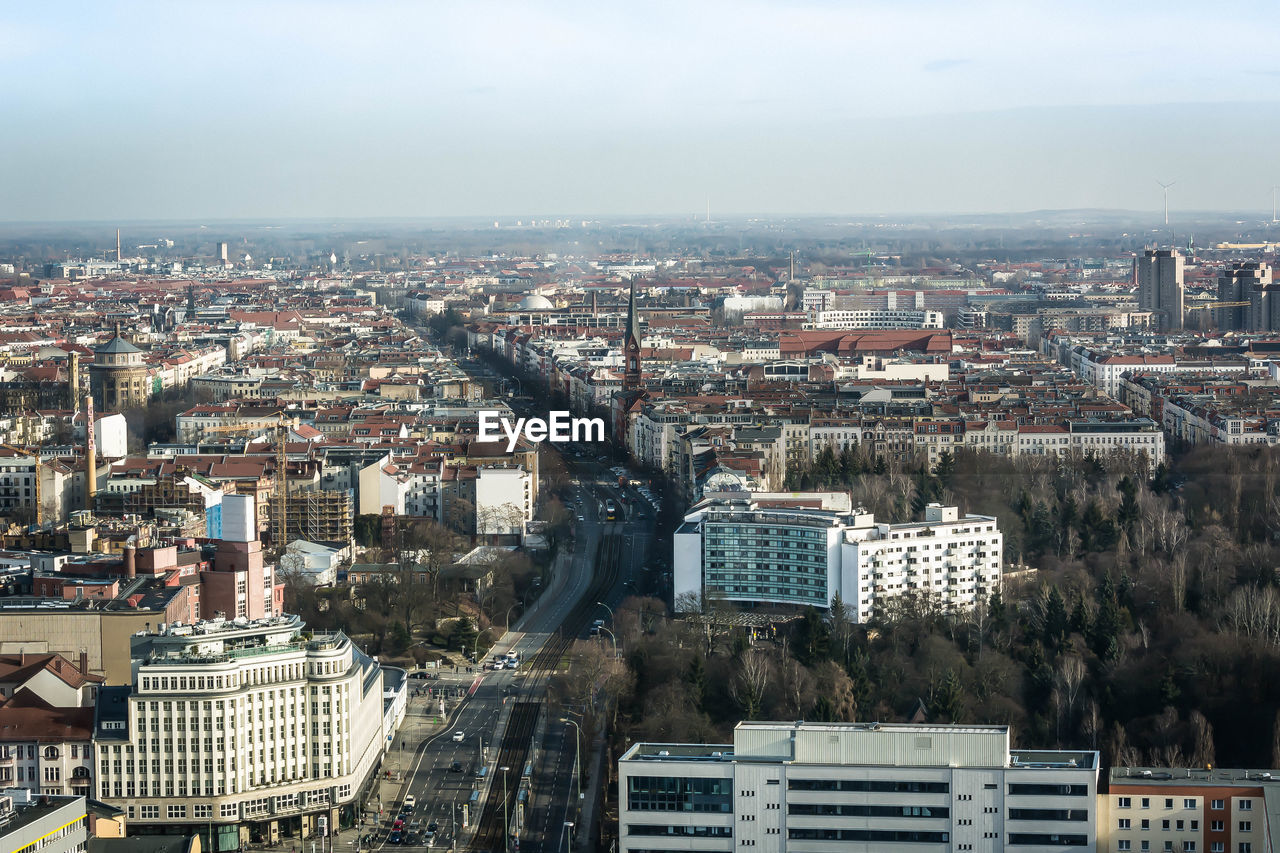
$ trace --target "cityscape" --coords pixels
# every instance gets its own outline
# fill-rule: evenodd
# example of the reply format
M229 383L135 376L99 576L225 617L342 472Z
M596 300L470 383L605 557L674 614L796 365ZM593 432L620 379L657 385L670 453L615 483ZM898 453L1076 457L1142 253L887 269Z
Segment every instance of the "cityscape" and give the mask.
M1158 19L1088 1L1068 12L993 4L555 4L137 3L0 10L0 89L11 101L0 175L0 849L17 853L782 852L1263 853L1280 847L1280 175L1275 159L1274 8L1241 0L1211 16L1176 2ZM1191 31L1249 61L1189 63L1165 48Z

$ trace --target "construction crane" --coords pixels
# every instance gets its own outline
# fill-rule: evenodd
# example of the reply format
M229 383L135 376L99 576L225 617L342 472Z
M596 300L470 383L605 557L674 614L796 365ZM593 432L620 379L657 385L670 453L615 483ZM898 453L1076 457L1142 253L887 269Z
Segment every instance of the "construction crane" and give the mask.
M256 421L252 423L234 424L210 427L202 430L202 434L221 434L268 431L274 434L276 446L275 521L273 533L273 547L282 554L287 543L287 471L286 442L289 429L298 426L297 418L289 418L282 411L275 414L278 420L274 422ZM197 454L199 453L201 441L197 440L196 445Z
M1250 301L1235 301L1231 302L1211 302L1202 304L1198 304L1184 307L1184 312L1225 308L1246 307L1252 304Z

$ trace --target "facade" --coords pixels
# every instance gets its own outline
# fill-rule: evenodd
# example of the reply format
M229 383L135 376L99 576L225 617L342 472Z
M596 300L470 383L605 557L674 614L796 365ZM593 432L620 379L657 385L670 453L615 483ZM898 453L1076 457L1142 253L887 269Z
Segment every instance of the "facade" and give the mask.
M94 707L97 688L104 678L88 674L88 653L81 653L79 667L60 655L21 654L0 656L0 787L26 789L34 794L91 796L92 749L91 744Z
M826 608L838 593L856 621L863 622L904 594L932 594L947 608L967 609L999 589L1002 563L1002 537L994 517L958 514L957 508L931 504L926 508L924 521L904 524L876 523L871 513L860 510L845 512L787 505L785 500L764 502L747 495L729 499L710 499L694 507L674 534L673 582L677 609L696 609L704 599L713 597L743 604L785 604Z
M15 853L81 853L86 850L88 838L87 802L84 797L54 797L35 799L26 790L0 790L0 848Z
M1183 328L1184 310L1184 257L1177 249L1163 250L1147 250L1142 257L1136 259L1139 309L1149 311L1158 316L1162 330L1178 330Z
M212 851L235 850L257 834L267 841L313 836L320 816L332 827L351 825L361 793L380 763L387 739L383 673L377 662L361 653L343 633L305 634L297 616L279 616L258 620L206 621L188 625L164 625L133 638L134 675L130 686L103 688L98 704L95 734L97 799L124 810L133 834L213 834Z
M940 329L944 327L944 317L942 311L930 310L898 309L865 309L861 310L828 310L818 311L811 314L813 328L822 329L889 328L922 329Z
M1224 331L1273 330L1280 327L1271 324L1271 304L1272 271L1268 264L1260 262L1234 263L1229 270L1225 270L1218 278L1218 303L1228 303L1216 310L1218 328ZM1265 321L1268 325L1260 326Z
M1097 752L1010 750L1008 727L856 723L805 723L743 722L735 728L733 745L635 744L619 760L619 848L622 853L686 850L733 852L744 848L777 853L904 851L912 853L963 851L1093 851L1097 837Z
M1175 851L1179 853L1261 853L1274 849L1271 840L1274 830L1269 815L1280 792L1280 773L1273 782L1271 772L1216 768L1139 768L1117 767L1110 770L1108 793L1099 797L1099 852L1112 853Z

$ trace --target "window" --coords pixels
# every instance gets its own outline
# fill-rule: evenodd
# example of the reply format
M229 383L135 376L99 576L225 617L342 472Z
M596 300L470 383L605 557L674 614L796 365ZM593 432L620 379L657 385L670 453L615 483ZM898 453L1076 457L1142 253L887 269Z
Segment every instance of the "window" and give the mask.
M1127 809L1131 807L1131 797L1119 797L1117 803L1117 808Z
M1252 853L1252 848L1250 842L1240 842L1237 849L1237 853Z
M1192 809L1196 808L1196 800L1192 798L1184 798L1184 809Z
M1118 819L1118 829L1123 830L1128 830L1131 828L1131 824L1130 819L1124 818Z
M1252 832L1252 826L1251 821L1240 821L1238 824L1238 832Z
M1164 809L1172 809L1174 806L1174 802L1173 798L1166 798L1164 801Z
M1215 832L1220 832L1224 831L1224 821L1219 820L1211 821L1210 831Z
M1252 803L1251 799L1239 799L1239 809L1243 811L1248 811L1252 809Z
M1211 808L1215 810L1220 810L1224 808L1224 800L1220 799L1215 799L1211 801Z
M140 810L141 819L146 820L150 819L154 820L159 819L159 805L143 805Z
M186 805L171 805L173 804L167 806L167 815L170 819L186 817Z
M1132 849L1131 844L1129 840L1122 839L1117 841L1117 851L1128 851Z
M1225 846L1224 842L1211 842L1210 853L1225 853Z
M1141 808L1145 809L1150 807L1150 802L1149 798L1143 797L1145 798L1141 798Z

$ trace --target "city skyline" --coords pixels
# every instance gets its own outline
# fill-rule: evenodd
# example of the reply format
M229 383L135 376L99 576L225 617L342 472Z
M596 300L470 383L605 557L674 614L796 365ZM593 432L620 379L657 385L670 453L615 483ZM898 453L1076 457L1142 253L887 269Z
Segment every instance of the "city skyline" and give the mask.
M1159 217L1167 182L1172 222L1189 210L1267 211L1279 170L1262 142L1280 128L1274 85L1280 66L1266 48L1278 11L1258 3L1234 3L1213 18L1187 3L1162 7L1159 17L1089 3L1066 14L997 3L845 6L816 2L784 7L761 3L609 9L579 4L468 4L465 8L274 3L262 7L123 3L56 9L11 9L0 16L4 93L16 132L0 143L0 158L18 165L0 191L0 220L13 221L431 217L574 211L586 215L782 215L975 213L1087 208L1149 210ZM1233 62L1186 61L1194 46L1231 43Z

